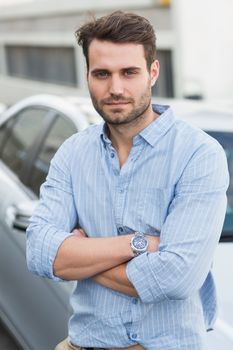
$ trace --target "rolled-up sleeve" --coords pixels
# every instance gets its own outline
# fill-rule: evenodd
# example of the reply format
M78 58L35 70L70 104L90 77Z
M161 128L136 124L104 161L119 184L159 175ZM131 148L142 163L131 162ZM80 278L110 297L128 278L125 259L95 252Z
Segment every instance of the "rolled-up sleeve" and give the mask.
M155 253L146 253L131 260L127 266L126 272L129 279L136 289L142 301L146 303L155 303L165 299L173 300L187 298L201 287L205 280L211 267L214 252L219 240L224 220L226 208L226 192L229 182L229 178L226 157L223 149L218 143L213 141L212 143L202 146L193 154L175 187L174 197L168 209L168 214L161 230L159 251Z
M73 196L71 176L70 166L72 153L73 141L74 137L70 137L60 148L51 162L50 169L46 181L41 188L39 205L36 209L34 214L31 219L31 222L27 230L27 248L26 252L27 258L27 264L30 271L41 276L47 277L58 281L60 279L55 276L53 272L53 264L59 247L65 239L69 237L73 228L77 225L78 219Z

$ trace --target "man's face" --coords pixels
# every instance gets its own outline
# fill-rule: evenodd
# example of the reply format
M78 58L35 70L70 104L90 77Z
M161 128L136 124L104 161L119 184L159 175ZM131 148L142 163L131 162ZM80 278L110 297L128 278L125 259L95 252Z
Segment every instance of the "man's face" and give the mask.
M153 61L150 72L148 72L143 46L139 44L129 43L116 43L94 39L89 46L89 56L88 84L90 93L94 107L107 123L114 125L126 124L135 121L144 115L151 103L151 87L156 80L159 72L159 66L158 61Z

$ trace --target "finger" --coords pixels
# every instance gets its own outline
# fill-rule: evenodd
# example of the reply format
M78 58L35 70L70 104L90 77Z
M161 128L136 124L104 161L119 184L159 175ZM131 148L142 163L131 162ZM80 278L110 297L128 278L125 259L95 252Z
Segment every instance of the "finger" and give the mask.
M83 229L79 229L79 231L83 237L87 237L87 235Z
M79 229L75 228L72 232L73 234L78 236L81 237L87 237L87 236L84 230L80 228Z
M75 229L72 231L73 235L81 237L83 237L83 234L80 229Z

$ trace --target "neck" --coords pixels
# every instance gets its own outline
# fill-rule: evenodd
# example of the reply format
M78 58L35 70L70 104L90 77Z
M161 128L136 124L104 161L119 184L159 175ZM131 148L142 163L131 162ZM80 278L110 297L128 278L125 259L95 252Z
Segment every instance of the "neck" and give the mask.
M155 120L159 116L153 112L151 105L144 115L132 122L126 124L116 125L112 124L108 124L109 138L111 139L113 147L114 147L118 154L119 162L121 168L127 160L133 145L133 139L138 133L144 129Z

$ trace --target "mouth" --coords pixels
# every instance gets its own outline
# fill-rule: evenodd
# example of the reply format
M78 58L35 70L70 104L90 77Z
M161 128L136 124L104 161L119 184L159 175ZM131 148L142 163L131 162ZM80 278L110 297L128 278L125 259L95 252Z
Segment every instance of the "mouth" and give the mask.
M130 102L121 101L118 101L114 102L106 103L106 105L113 106L126 105L130 103Z

